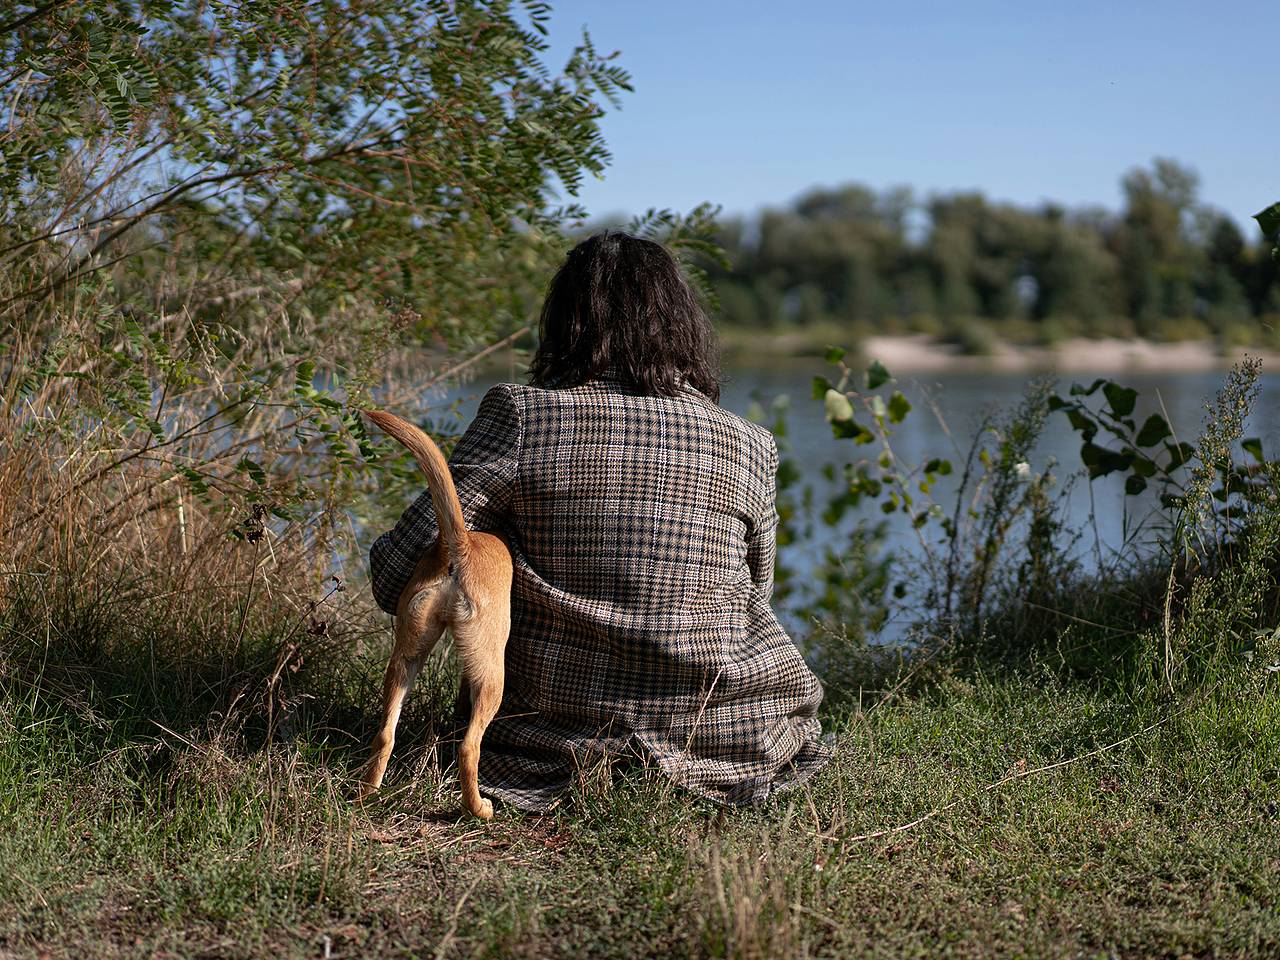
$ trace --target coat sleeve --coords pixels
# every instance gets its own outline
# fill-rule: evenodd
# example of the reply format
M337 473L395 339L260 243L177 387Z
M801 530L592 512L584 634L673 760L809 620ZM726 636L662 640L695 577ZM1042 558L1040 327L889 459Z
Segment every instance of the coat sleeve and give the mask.
M779 460L776 443L770 437L767 461L767 474L760 480L765 490L748 536L747 559L753 583L767 602L772 593L776 550L776 538L779 521L776 505L776 477Z
M518 405L510 384L500 384L486 392L476 416L455 446L449 464L468 530L499 530L506 527L516 482L522 431ZM401 594L421 556L434 546L439 530L429 491L425 491L406 509L393 529L375 540L370 551L370 571L374 598L382 610L394 614Z

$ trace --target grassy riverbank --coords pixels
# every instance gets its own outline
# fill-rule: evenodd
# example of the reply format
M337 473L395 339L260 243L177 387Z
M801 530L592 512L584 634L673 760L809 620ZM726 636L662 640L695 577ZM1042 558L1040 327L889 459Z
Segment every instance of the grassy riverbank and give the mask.
M1213 405L1180 488L1180 505L1155 526L1164 548L1089 571L1072 562L1046 477L1030 475L1023 459L1046 422L1048 395L1033 388L1017 411L988 425L982 450L968 457L970 519L943 529L950 550L905 572L920 583L919 642L901 662L865 641L877 579L855 550L831 557L810 611L817 638L805 638L829 689L825 726L838 738L837 760L804 789L759 809L722 811L639 772L619 781L589 770L564 808L542 818L502 810L491 824L460 819L449 759L456 671L442 650L415 686L384 793L365 807L348 801L374 722L390 631L354 575L352 590L327 575L337 528L265 524L262 510L228 514L186 499L127 515L92 504L147 501L155 477L149 464L69 481L45 448L0 466L0 505L29 502L58 508L11 543L0 612L0 956L28 957L134 956L927 957L1255 957L1280 953L1280 531L1276 467L1247 439L1252 466L1231 466L1258 373L1256 366L1235 371ZM1107 383L1105 406L1070 406L1082 426L1132 406L1131 393Z
M344 799L359 751L349 737L318 719L271 749L246 752L190 703L154 697L128 663L119 662L109 690L69 664L47 664L39 684L7 669L0 709L0 795L7 827L0 841L0 947L6 956L323 956L328 941L332 956L1262 956L1280 951L1280 793L1280 697L1261 675L1246 674L1192 702L1143 706L1111 684L1069 682L1045 673L941 671L877 702L827 719L840 738L839 759L807 791L762 810L721 812L641 777L613 786L589 780L566 810L540 819L503 812L488 826L455 818L455 787L429 765L431 694L420 695L384 799L362 810ZM350 698L324 705L315 716L371 718L368 675ZM861 839L924 818L916 827Z

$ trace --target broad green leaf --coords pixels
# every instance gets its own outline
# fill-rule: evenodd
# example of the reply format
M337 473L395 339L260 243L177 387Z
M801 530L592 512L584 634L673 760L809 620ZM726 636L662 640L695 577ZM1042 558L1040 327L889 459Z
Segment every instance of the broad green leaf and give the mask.
M838 363L843 360L846 352L843 348L836 346L829 346L825 353L825 358L828 363Z
M891 379L891 375L887 368L878 360L874 360L867 369L866 374L866 378L867 388L871 390L876 389L886 383Z
M828 389L824 396L824 407L828 421L848 421L852 420L854 413L852 405L848 397L844 394L833 389Z
M1242 448L1254 458L1259 463L1265 463L1261 440L1260 438L1247 438L1241 442Z
M1154 476L1158 469L1156 463L1148 457L1138 455L1133 458L1132 466L1133 472L1147 478Z
M873 435L869 430L852 419L832 421L831 426L833 437L837 439L852 439L856 443L861 445L871 442Z
M1119 453L1086 441L1081 447L1081 459L1088 471L1089 477L1092 479L1128 469L1133 460L1133 453Z
M888 405L888 411L890 420L894 423L900 423L906 416L912 408L910 403L900 391L895 391L891 396Z
M1073 396L1088 396L1093 394L1100 387L1104 384L1110 382L1103 378L1098 378L1087 388L1079 383L1073 383L1068 393Z
M1086 441L1090 440L1096 435L1098 427L1096 422L1085 413L1077 408L1067 409L1068 419L1074 429L1081 433Z
M1152 414L1146 420L1135 438L1135 442L1138 446L1147 447L1154 446L1173 434L1165 419L1157 414Z
M828 391L835 390L834 386L829 379L823 376L814 376L812 382L812 395L814 400L824 399Z
M1253 216L1258 223L1262 232L1267 238L1275 237L1280 231L1280 202L1271 205Z
M1109 380L1103 387L1103 392L1113 413L1118 417L1125 417L1132 413L1136 402L1137 393L1135 389L1124 387Z

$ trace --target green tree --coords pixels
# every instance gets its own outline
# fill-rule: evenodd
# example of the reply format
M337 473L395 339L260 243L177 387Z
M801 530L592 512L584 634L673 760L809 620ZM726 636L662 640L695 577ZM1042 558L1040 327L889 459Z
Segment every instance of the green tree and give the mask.
M710 270L722 298L724 323L750 326L825 323L843 325L852 337L878 330L908 329L949 336L976 349L1000 335L1049 341L1072 334L1141 333L1158 337L1213 334L1231 340L1252 339L1280 313L1276 262L1245 242L1232 219L1198 202L1196 174L1171 160L1158 159L1124 177L1125 206L1119 213L1093 208L1068 209L1052 203L1033 209L995 202L975 192L936 195L921 207L906 187L879 192L858 184L809 191L788 207L725 222L720 235L730 266ZM1280 231L1280 212L1269 225Z
M1204 238L1204 265L1198 292L1206 307L1207 318L1215 332L1221 333L1234 325L1244 325L1250 321L1252 312L1247 293L1251 263L1251 253L1239 228L1230 217L1213 211L1205 211L1201 228Z
M584 36L558 71L545 64L549 7L533 0L282 0L269 4L192 0L58 0L6 5L0 16L0 89L7 119L0 129L0 449L74 449L76 467L30 493L2 532L29 531L82 491L117 524L132 508L232 514L248 509L259 533L267 510L310 535L328 537L334 512L368 476L360 466L375 454L357 411L393 369L408 370L394 404L411 411L434 378L399 347L425 342L446 356L528 327L549 266L568 243L567 229L586 215L572 200L584 177L599 175L610 159L598 126L607 104L630 87L628 75ZM633 227L705 254L711 210L702 207L687 218L652 210ZM380 471L377 489L391 497L414 476L408 468Z
M1105 238L1097 223L1106 221L1104 215L1070 215L1061 208L1050 206L1041 213L1045 223L1044 243L1035 253L1034 273L1036 284L1035 316L1040 323L1055 323L1065 330L1099 334L1108 328L1108 321L1123 314L1123 307L1118 301L1119 264L1105 245Z
M1121 262L1129 312L1140 334L1159 334L1161 319L1192 317L1195 311L1195 285L1199 252L1190 241L1189 228L1195 211L1198 179L1194 173L1171 160L1160 158L1154 161L1151 171L1139 168L1126 175L1122 184L1127 203L1113 238L1113 249Z
M11 119L0 139L0 219L9 226L0 266L16 280L2 306L10 317L93 272L144 250L185 245L183 296L219 298L221 308L255 301L238 287L287 282L295 288L289 302L317 316L361 298L393 298L413 313L419 332L450 337L492 327L494 318L513 314L509 276L531 266L530 243L582 211L548 203L555 186L573 194L584 176L600 174L609 158L598 126L602 102L630 87L626 72L596 52L586 36L558 74L545 66L547 4L480 0L458 3L405 0L285 0L270 4L210 4L194 0L89 0L77 3L18 4L0 31L0 58L7 66L0 87Z

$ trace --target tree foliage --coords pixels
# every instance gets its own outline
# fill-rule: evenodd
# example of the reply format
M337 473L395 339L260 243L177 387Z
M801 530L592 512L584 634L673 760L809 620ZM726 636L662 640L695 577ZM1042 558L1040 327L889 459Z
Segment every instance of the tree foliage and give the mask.
M0 5L0 88L6 114L0 129L0 449L69 457L70 467L29 497L1 533L28 532L85 496L122 523L134 508L178 512L184 532L197 508L232 535L270 515L318 535L360 483L391 497L417 478L407 464L385 464L375 485L363 468L377 453L357 413L374 389L403 411L420 409L436 376L403 349L426 343L445 358L527 330L547 275L586 213L573 200L584 178L600 175L611 159L598 126L606 108L631 87L629 75L585 33L557 70L547 63L550 6L533 0L280 0L269 4L200 0L41 0ZM634 228L705 256L714 209L703 207L684 217L653 209Z
M1149 167L1131 171L1123 180L1124 207L1118 213L1045 204L1035 210L992 201L978 193L938 195L921 202L903 187L877 193L859 185L810 192L786 210L767 210L757 219L726 222L722 237L732 267L713 272L727 323L746 326L831 324L858 332L894 330L945 334L979 348L984 327L1028 339L1051 341L1065 335L1135 334L1158 337L1213 334L1246 340L1262 333L1280 313L1280 290L1276 265L1259 245L1248 243L1233 219L1198 202L1195 173L1169 160L1158 159Z
M545 65L546 3L292 0L269 4L204 3L193 0L89 0L18 6L0 34L0 57L8 66L0 84L11 118L0 140L0 219L5 223L3 265L17 280L4 305L11 312L123 257L150 250L152 263L181 248L185 277L173 294L181 299L219 297L222 309L262 282L293 285L293 306L318 316L362 297L389 298L413 311L420 332L454 334L491 326L493 313L511 314L509 271L526 263L537 239L583 211L549 202L553 185L572 194L586 175L599 175L610 158L598 128L603 102L630 88L628 75L585 37L559 73Z

